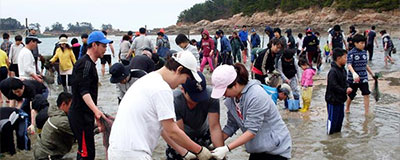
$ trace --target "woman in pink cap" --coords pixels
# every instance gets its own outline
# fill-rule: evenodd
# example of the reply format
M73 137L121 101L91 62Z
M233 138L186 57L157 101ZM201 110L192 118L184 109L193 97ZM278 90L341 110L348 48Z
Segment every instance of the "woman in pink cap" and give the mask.
M224 140L233 135L239 128L244 133L231 143L223 147L219 147L212 151L213 157L217 159L223 159L228 152L244 144L246 148L246 151L250 153L249 160L268 159L275 159L273 160L287 159L291 158L292 143L289 131L281 117L277 108L269 95L263 89L260 82L256 80L249 80L248 72L243 64L237 63L233 65L221 65L214 70L212 77L213 90L211 96L213 98L220 98L224 96L226 97L225 104L228 109L228 118L227 123L223 130L223 136Z

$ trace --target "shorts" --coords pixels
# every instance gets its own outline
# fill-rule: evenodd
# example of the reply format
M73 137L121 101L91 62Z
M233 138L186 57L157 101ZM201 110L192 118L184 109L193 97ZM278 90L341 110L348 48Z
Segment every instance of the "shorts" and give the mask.
M391 53L393 49L393 47L389 47L385 52L384 50L384 55L385 57L390 56L391 56Z
M247 41L241 41L244 47L244 49L247 49L248 44ZM242 50L243 50L243 49L242 48Z
M354 98L357 94L357 90L360 89L362 93L363 97L365 95L369 95L371 93L369 89L369 84L367 83L352 83L348 86L352 88L352 92L348 95L351 100L355 99Z
M101 59L101 64L106 64L106 62L109 64L111 64L111 55L104 55Z
M18 64L11 64L9 68L10 71L14 72L16 77L19 77L18 66Z

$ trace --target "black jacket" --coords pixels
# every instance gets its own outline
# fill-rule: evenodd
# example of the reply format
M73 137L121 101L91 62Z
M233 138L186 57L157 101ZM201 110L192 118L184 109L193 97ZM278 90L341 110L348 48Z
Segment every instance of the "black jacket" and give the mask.
M346 81L347 77L347 73L344 67L340 67L334 62L332 62L330 72L329 70L327 81L327 85L325 97L326 102L333 105L340 105L344 103L347 99L347 95L346 91L348 87L348 85Z
M257 58L256 58L254 63L254 67L263 72L263 75L267 75L268 73L272 73L275 69L275 63L274 58L275 60L275 55L271 53L270 49L267 48L257 53Z
M84 56L76 62L73 69L72 78L72 95L73 95L71 107L70 106L69 112L83 112L88 113L93 116L94 114L92 111L84 101L82 97L82 96L89 93L95 105L97 105L98 87L99 78L98 77L96 67L96 63L91 60L88 54Z

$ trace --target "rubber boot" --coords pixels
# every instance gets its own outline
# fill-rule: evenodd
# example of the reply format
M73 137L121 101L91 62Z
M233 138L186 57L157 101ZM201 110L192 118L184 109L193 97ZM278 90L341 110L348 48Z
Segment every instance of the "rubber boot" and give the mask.
M308 111L309 105L310 104L305 104L304 103L303 108L302 107L299 111L303 113Z

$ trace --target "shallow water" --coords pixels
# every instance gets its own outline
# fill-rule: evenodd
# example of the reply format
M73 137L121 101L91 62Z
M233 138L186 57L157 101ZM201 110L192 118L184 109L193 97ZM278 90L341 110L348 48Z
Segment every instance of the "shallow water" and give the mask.
M342 132L331 135L326 135L326 123L327 117L326 104L324 99L326 84L326 75L331 65L324 64L321 72L314 77L314 87L312 103L309 112L305 113L296 112L292 112L282 109L282 102L278 103L278 106L283 119L288 127L293 141L292 159L302 159L306 160L313 159L333 159L337 160L346 159L380 159L385 160L396 159L400 159L400 74L399 70L400 66L400 59L398 54L394 54L395 64L384 68L382 48L381 47L375 50L374 60L369 64L374 72L382 72L383 76L380 80L380 89L382 96L379 102L375 102L371 95L370 102L370 110L373 115L364 116L363 97L359 94L353 102L350 114L346 114L343 124ZM109 83L110 74L108 74L103 77L100 76L100 80L98 105L104 112L115 115L117 108L117 96L118 92L115 86ZM239 147L228 154L228 159L247 159L249 154L245 152L244 147ZM105 159L104 147L102 145L102 134L96 135L96 159ZM153 159L165 159L165 142L160 138L159 144L153 154ZM20 151L16 155L4 157L0 159L32 159L32 151ZM54 105L56 97L62 90L62 86L52 85L49 102ZM226 123L226 109L221 99L221 122L222 128ZM75 159L76 153L76 144L70 153L65 156L66 159ZM232 138L230 138L225 142L230 143L236 136L241 135L240 131ZM210 82L210 74L205 70L207 81ZM394 43L400 48L398 39ZM370 79L370 90L374 81ZM35 137L31 136L33 144L35 143ZM100 70L100 64L97 69Z

